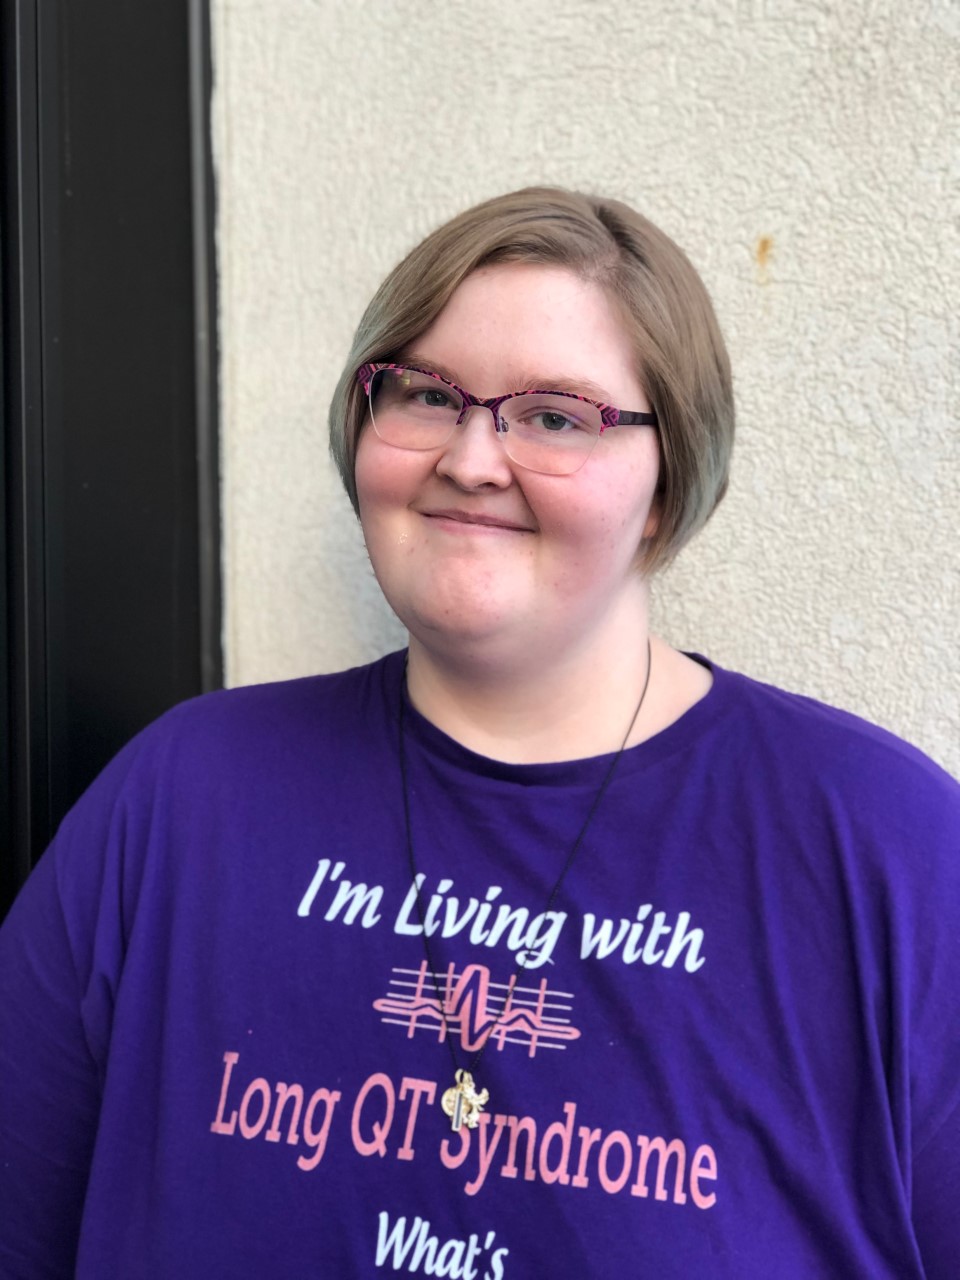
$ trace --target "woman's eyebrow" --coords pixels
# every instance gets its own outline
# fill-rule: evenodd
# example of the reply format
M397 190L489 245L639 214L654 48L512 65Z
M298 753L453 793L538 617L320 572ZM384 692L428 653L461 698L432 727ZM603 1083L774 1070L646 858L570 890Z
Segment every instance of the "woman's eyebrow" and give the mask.
M579 377L575 378L545 374L537 374L520 379L516 384L514 389L519 391L528 390L547 390L585 396L605 404L611 403L608 391L586 378Z
M605 404L611 403L608 391L587 379L545 374L533 374L513 379L508 387L504 386L502 394L535 390L553 391L585 396ZM460 375L440 362L424 357L412 352L402 356L403 362L435 374L458 386L464 386Z
M397 362L414 367L426 372L436 374L447 381L456 385L462 385L458 374L448 367L439 362L419 355L415 352L410 352L397 358Z

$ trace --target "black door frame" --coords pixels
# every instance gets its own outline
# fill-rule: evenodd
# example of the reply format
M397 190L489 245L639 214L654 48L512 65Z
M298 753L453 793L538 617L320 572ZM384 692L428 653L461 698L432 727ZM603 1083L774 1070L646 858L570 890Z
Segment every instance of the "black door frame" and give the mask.
M91 0L0 0L0 125L0 321L3 446L0 497L0 909L9 901L78 794L127 739L172 703L222 684L214 197L210 136L211 57L208 0Z

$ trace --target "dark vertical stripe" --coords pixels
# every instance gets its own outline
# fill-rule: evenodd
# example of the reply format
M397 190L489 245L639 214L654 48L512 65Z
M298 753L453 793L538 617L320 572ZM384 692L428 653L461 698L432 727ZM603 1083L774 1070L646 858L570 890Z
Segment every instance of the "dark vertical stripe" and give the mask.
M8 899L74 799L126 740L171 704L221 682L213 177L209 145L210 59L209 20L205 0L100 0L92 6L61 0L0 0L3 18L3 255L0 282L4 433L1 709L5 712L0 781L0 890Z

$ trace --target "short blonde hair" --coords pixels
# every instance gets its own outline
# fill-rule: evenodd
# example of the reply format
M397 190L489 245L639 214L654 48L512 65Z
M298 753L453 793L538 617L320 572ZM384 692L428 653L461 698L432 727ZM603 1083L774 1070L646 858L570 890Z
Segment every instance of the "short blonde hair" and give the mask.
M667 564L709 518L726 492L735 419L729 360L710 298L699 276L682 250L652 223L622 202L556 188L534 187L490 199L458 215L425 238L389 274L364 312L330 406L330 448L355 511L358 507L355 474L356 448L368 408L355 374L363 363L395 360L431 325L462 281L477 268L501 262L526 262L565 267L604 288L619 308L636 353L638 374L658 418L661 454L658 528L639 550L641 567L648 573Z

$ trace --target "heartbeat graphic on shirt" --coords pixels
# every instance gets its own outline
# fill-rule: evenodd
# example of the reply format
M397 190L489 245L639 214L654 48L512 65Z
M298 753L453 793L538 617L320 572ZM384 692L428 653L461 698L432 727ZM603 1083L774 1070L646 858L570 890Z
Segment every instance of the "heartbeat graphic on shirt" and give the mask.
M509 983L492 982L488 967L471 963L458 974L453 964L435 978L424 959L418 969L393 968L388 994L374 1001L372 1006L380 1013L385 1024L406 1026L409 1039L420 1029L435 1032L441 1043L449 1032L458 1034L464 1052L478 1051L488 1034L500 1052L507 1043L527 1046L529 1057L534 1057L539 1048L561 1049L581 1035L568 1016L574 994L550 990L544 978L535 986L519 986L515 974ZM443 1001L437 999L438 987Z

